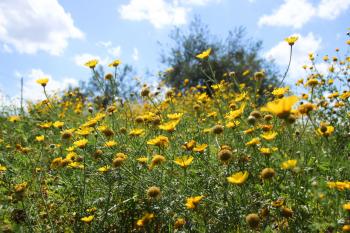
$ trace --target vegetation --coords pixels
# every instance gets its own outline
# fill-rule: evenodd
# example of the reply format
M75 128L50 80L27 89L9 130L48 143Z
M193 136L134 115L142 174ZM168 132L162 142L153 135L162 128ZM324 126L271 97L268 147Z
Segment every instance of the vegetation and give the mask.
M253 87L256 85L252 80L246 79L246 76L261 71L269 78L262 80L261 86L261 90L269 88L270 90L277 85L277 79L278 73L273 63L267 61L260 56L260 52L262 47L262 42L246 38L245 33L245 29L241 27L229 32L227 38L223 41L212 35L207 26L202 23L199 18L195 18L190 25L188 32L179 28L174 29L170 34L173 44L167 46L163 52L161 58L161 62L171 67L165 71L162 78L167 84L178 89L186 88L183 84L185 79L188 79L189 85L194 86L198 84L205 85L210 89L211 85L222 80L227 76L234 71L236 75L237 80ZM205 61L195 56L208 48L210 48L211 59L209 64Z
M63 97L49 96L44 100L30 105L23 115L9 115L1 119L0 192L0 227L3 232L276 232L350 232L350 226L350 151L349 136L350 98L349 83L350 57L337 52L332 59L326 56L322 59L330 66L328 72L322 74L317 71L314 55L310 54L310 63L305 65L305 78L297 82L298 87L306 92L298 97L286 87L279 87L270 92L261 85L268 76L260 71L233 70L219 81L209 74L211 93L207 93L208 86L199 81L185 79L179 88L166 91L162 98L162 87L155 91L145 84L140 92L141 102L130 100L114 101L106 106L82 97L78 91L65 93ZM99 76L96 70L97 60L86 62L98 84L101 92L107 88L113 89L117 87L118 75ZM219 74L212 62L217 63L215 48L205 48L195 55L203 67L212 67L214 74ZM44 90L50 83L47 78L37 80ZM286 39L292 49L298 38L292 37ZM265 93L266 103L259 104L259 93ZM242 71L253 86L249 86L241 79ZM110 65L115 69L121 68L117 60ZM109 98L115 100L116 95L112 92Z

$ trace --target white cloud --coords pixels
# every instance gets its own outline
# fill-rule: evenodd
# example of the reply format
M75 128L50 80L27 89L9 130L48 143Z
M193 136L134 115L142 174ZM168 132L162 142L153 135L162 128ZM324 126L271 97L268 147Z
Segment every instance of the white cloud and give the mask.
M40 69L31 69L30 72L29 72L24 75L23 96L24 100L36 101L45 99L45 96L43 92L43 88L38 84L37 85L36 80L40 78L46 77L50 80L49 81L46 87L47 93L50 95L57 93L66 89L70 86L77 86L79 82L75 79L67 77L64 77L59 80L54 79L51 75L46 73Z
M187 14L191 11L193 6L204 6L212 2L221 2L221 0L146 0L131 0L126 4L120 6L118 10L120 17L123 19L135 21L141 21L145 20L150 22L154 27L158 28L162 28L169 25L174 25L179 26L187 23Z
M74 26L74 22L70 14L66 12L63 7L59 4L57 0L0 0L0 41L1 41L14 47L18 52L23 53L33 54L39 51L44 51L54 55L60 55L67 46L69 39L80 39L84 37L83 33L79 29Z
M107 53L112 56L116 58L120 57L121 53L121 46L119 46L113 47L113 45L111 41L100 41L96 43L96 45L107 49Z
M120 57L121 51L121 47L119 46L115 47L108 48L107 52L114 57L116 57L116 58Z
M203 6L209 4L211 2L219 2L222 0L174 0L174 3L188 5L194 5Z
M2 50L6 53L12 53L13 51L9 45L5 44L3 44L3 46Z
M318 16L322 18L332 20L336 18L342 13L347 10L350 6L350 0L322 0L319 5L318 8Z
M118 10L121 17L123 19L135 21L141 21L146 20L150 22L154 26L157 28L161 28L167 25L181 25L186 23L186 16L188 9L173 3L166 2L165 0L146 0L148 1L140 0L132 0L126 5L122 5Z
M138 61L139 59L139 52L137 48L134 48L133 51L132 58L134 61Z
M289 75L290 79L287 78L286 82L291 83L305 75L304 70L302 66L306 64L310 64L308 57L308 53L316 53L321 47L322 39L316 36L312 33L310 33L305 36L298 34L294 34L299 37L299 38L293 47L293 53L291 65L289 71ZM265 53L265 57L275 61L277 65L281 66L281 70L287 68L288 63L289 59L290 47L285 41L282 41Z
M295 28L301 28L305 24L311 20L312 18L317 17L328 20L332 20L338 17L342 13L346 11L350 6L350 0L321 0L316 6L312 5L309 0L284 0L284 3L276 9L269 15L264 15L259 19L258 24L260 26L266 25L269 26L287 26Z
M277 9L275 9L271 15L264 15L259 19L258 24L260 26L266 25L271 26L288 26L296 28L300 28L307 22L316 14L316 10L311 3L306 0L285 0L283 4Z
M106 65L109 59L107 58L101 59L101 57L96 55L93 55L88 53L84 53L82 54L77 54L74 58L74 62L75 60L76 65L81 66L85 66L84 64L89 61L95 59L97 59L101 65Z

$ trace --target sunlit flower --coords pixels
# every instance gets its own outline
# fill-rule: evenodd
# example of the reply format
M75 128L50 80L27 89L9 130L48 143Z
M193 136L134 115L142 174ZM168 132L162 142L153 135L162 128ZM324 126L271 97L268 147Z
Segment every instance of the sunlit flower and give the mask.
M271 131L267 131L269 132L265 132L259 136L262 136L260 137L266 140L267 141L271 141L275 139L278 134L276 133L278 132Z
M148 158L146 157L140 157L136 159L140 164L146 164L148 162Z
M317 129L317 133L322 136L327 137L331 135L334 131L334 127L330 125L323 123L321 123L320 128Z
M161 155L154 155L151 161L151 164L149 168L151 170L156 166L161 164L162 163L166 161L165 157Z
M105 146L111 148L117 145L117 142L113 140L109 140L111 141L107 141L105 144Z
M153 213L146 213L141 219L137 220L136 225L139 227L144 227L146 225L155 217Z
M208 146L207 144L197 144L193 149L194 153L195 152L203 153L204 151Z
M91 60L85 63L84 65L92 69L94 69L98 63L98 60L96 59L92 59L94 60Z
M343 209L349 212L350 212L350 202L348 203L343 204Z
M58 121L57 121L53 123L53 126L56 128L62 128L64 124L64 122Z
M15 116L11 116L7 119L11 122L16 122L20 120L21 119L20 116L13 115Z
M119 59L115 60L107 66L111 67L116 67L120 65L121 64L121 60L117 60Z
M7 167L3 165L0 164L0 173L3 172L5 172L7 169Z
M36 141L40 142L44 141L45 137L44 135L39 135L41 136L36 136Z
M82 216L81 221L83 221L83 222L88 224L91 223L94 218L94 216L92 215L89 216L83 217Z
M106 165L107 166L103 166L99 168L98 169L99 172L104 173L108 172L110 170L110 166Z
M48 78L40 78L42 79L37 79L36 82L42 86L45 87L47 84L49 80Z
M208 49L197 55L196 54L196 58L200 59L204 59L208 58L211 53L212 49L211 51L211 48Z
M248 146L252 146L260 144L260 139L258 138L253 138L253 139L246 143L245 145Z
M286 169L291 169L295 168L297 164L297 160L286 160L288 161L282 162L281 167L283 169L288 170Z
M179 120L175 120L173 121L169 121L171 122L164 123L158 126L159 128L159 129L169 132L174 132L176 127L179 122Z
M76 146L79 148L83 148L87 145L88 141L87 139L80 139L82 140L75 141L74 144Z
M298 36L291 36L286 38L285 37L285 41L291 46L293 46L298 39Z
M298 101L298 98L295 96L290 96L288 97L283 97L285 98L280 99L270 102L267 103L266 106L261 108L261 111L269 112L276 115L277 117L282 118L286 118L290 116L292 106Z
M129 134L131 136L140 136L144 134L145 132L145 130L143 129L134 129L130 131Z
M183 157L179 157L175 158L174 163L175 163L182 167L183 168L187 168L192 162L194 158L195 157L189 156L181 156Z
M195 209L204 197L203 195L200 196L190 197L186 199L186 203L185 204L188 209Z
M164 147L168 145L169 144L169 140L168 137L161 135L158 136L152 139L147 142L148 145L154 145L160 147Z
M242 184L248 179L249 173L246 171L242 172L242 171L235 173L228 177L227 176L227 181L232 184Z

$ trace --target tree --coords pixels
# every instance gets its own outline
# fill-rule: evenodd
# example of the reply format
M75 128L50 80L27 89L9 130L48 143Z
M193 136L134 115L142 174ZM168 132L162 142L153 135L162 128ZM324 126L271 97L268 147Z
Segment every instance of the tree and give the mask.
M134 73L132 66L128 65L124 65L116 68L115 73L111 74L106 74L102 66L98 66L90 78L88 83L82 82L80 84L80 89L84 97L86 98L91 97L98 105L106 107L106 106L114 101L116 97L123 99L128 99L133 92L135 87L135 83L133 81L132 76ZM110 80L105 80L106 75L111 75L114 77Z
M269 86L276 86L278 73L274 64L258 55L262 48L262 42L246 38L245 33L245 29L241 27L229 32L227 37L224 41L220 40L209 32L208 26L203 24L197 16L191 23L187 32L176 27L170 34L170 37L174 43L169 50L163 50L161 54L161 62L172 68L161 77L169 85L181 89L184 87L184 80L188 78L190 86L199 84L203 85L212 83L205 74L213 74L215 81L220 81L230 72L234 72L239 83L245 83L251 86L255 85L253 80L248 78L243 75L244 71L248 70L252 76L255 72L264 71L265 77L262 81L260 95ZM212 50L209 61L210 65L196 58L197 55L209 48Z

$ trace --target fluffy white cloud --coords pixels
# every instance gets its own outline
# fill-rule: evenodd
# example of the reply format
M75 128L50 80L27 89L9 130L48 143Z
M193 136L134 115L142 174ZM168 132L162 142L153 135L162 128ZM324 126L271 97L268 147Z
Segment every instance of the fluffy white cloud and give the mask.
M133 51L132 55L132 59L135 61L138 61L139 59L139 52L137 48L134 48Z
M118 46L114 47L111 41L99 41L98 43L97 41L97 46L99 46L105 48L107 51L107 53L115 58L116 58L120 57L121 53L121 46Z
M346 11L350 6L350 0L321 0L317 5L313 5L309 0L284 0L283 4L280 5L277 9L273 10L272 14L264 15L259 19L258 24L260 26L266 25L269 26L287 26L297 28L301 28L305 24L315 17L319 17L323 19L332 20L338 17L342 13Z
M283 4L270 15L264 15L259 19L258 24L260 26L264 25L273 26L290 26L295 28L299 28L303 26L307 22L316 14L316 10L311 3L306 0L285 0Z
M322 18L332 20L336 18L342 13L346 11L350 6L350 0L322 0L319 5L318 8L318 16Z
M36 80L40 78L46 77L50 80L46 87L47 93L50 95L57 93L66 89L70 86L77 86L79 82L75 79L67 77L64 77L59 80L54 79L51 75L46 73L40 69L33 69L24 75L23 74L24 79L23 92L23 96L24 100L36 101L45 99L45 96L43 92L43 88L38 84L37 85Z
M181 25L186 23L186 16L188 9L173 3L169 3L164 0L146 0L148 1L140 0L132 0L126 5L122 5L118 10L121 18L129 20L137 21L141 21L146 20L148 21L157 28L161 28L167 25Z
M90 53L82 53L84 54L79 54L75 55L74 60L76 64L76 65L80 66L84 66L85 63L91 60L96 59L100 62L98 63L104 65L107 63L107 59L101 59L101 57L96 55L88 54Z
M157 28L161 28L168 25L176 25L176 26L185 24L187 21L187 14L191 11L193 6L204 6L212 2L219 2L222 0L146 0L130 0L128 4L121 5L118 10L120 17L123 19L135 21L141 21L145 20L150 22L153 26Z
M74 26L74 22L70 14L65 11L63 7L59 4L57 0L0 0L0 40L14 48L21 53L35 54L38 51L44 51L53 55L57 55L61 54L68 44L68 40L74 38L83 38L84 36L80 30Z
M294 34L299 37L299 38L293 47L293 53L291 65L289 71L289 80L287 79L287 83L292 83L296 80L303 77L306 74L302 66L309 63L308 54L311 53L316 53L321 47L322 39L316 36L312 33L310 33L305 36L298 34ZM275 46L266 52L264 56L268 59L274 60L281 68L281 70L286 69L289 61L290 46L285 41L281 41Z

